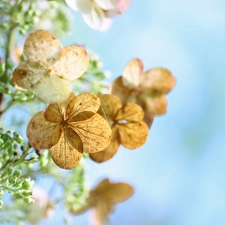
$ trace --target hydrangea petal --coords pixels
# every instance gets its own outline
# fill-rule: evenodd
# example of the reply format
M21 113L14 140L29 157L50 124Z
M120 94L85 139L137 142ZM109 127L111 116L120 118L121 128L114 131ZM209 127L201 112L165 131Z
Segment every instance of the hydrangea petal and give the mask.
M137 88L139 86L141 77L143 73L144 66L142 60L136 58L131 60L126 64L126 65L123 71L122 78L124 85L131 88Z
M100 6L102 9L107 10L116 8L118 0L95 0L95 1L99 7Z
M80 138L72 129L68 127L68 128L65 129L65 135L67 142L68 140L71 145L72 146L78 151L81 153L83 153L83 144Z
M123 104L127 102L128 97L132 94L132 90L127 87L123 84L122 77L121 75L120 77L116 78L113 82L110 88L110 93L116 96L120 99Z
M118 121L121 120L131 121L134 122L138 122L143 119L144 115L144 113L141 107L136 104L132 103L127 103L126 105L119 110L117 115L115 119Z
M122 106L122 104L119 98L114 95L108 94L102 94L98 95L99 99L100 97L101 105L98 112L102 117L109 121L110 121L114 120L116 116L118 111Z
M116 203L122 202L126 200L132 196L134 192L134 190L132 186L126 183L120 182L118 183L111 183L105 194L105 197L110 204L113 205L118 204Z
M57 123L61 123L64 119L62 111L60 104L56 103L54 104L49 104L44 113L44 115L45 119L51 122Z
M69 119L70 122L76 121L76 116L82 112L88 111L91 112L96 113L98 110L100 106L100 100L96 95L88 93L87 93L76 96L74 94L74 96L70 102L69 103L66 109L66 119Z
M43 66L47 69L50 66L54 64L62 48L60 43L52 34L47 31L43 30L36 30L28 35L24 45L24 51L23 53L26 61L30 62L34 62L38 63Z
M56 165L64 169L73 169L79 162L82 156L82 154L70 145L71 144L67 141L66 136L64 131L62 131L60 138L57 144L50 148L49 151L52 158Z
M56 62L51 69L51 74L54 74L63 77L72 81L73 80L80 77L87 70L89 63L89 59L88 55L86 51L83 47L77 46L68 46L64 48L63 48L61 52L60 56Z
M53 103L62 101L66 99L70 94L72 87L72 85L70 81L66 80L56 76L45 76L40 80L38 84L35 85L33 89L36 96L44 102L47 103Z
M91 0L65 0L65 1L70 8L76 11L80 11L84 13L86 13L90 12L91 2Z
M105 119L99 115L98 114L94 114L90 119L83 121L75 122L71 122L69 123L71 128L76 132L81 139L83 144L83 151L89 153L94 153L100 151L104 149L109 145L111 137L111 129L109 125Z
M141 85L140 85L142 89L147 89L145 88L151 89L151 90L162 94L166 94L174 87L176 82L175 78L171 73L169 70L162 68L156 68L149 70L143 74L142 78L141 79Z
M105 17L104 12L101 8L100 8L93 2L90 12L88 13L83 14L82 16L84 20L87 24L89 26L93 29L101 30L104 22Z
M99 163L104 162L110 159L115 155L119 148L120 143L119 142L117 127L115 126L113 126L112 129L112 137L110 141L110 143L108 147L102 151L96 153L90 154L89 155L92 160Z
M161 115L165 113L166 113L167 109L167 103L168 105L167 99L165 95L153 96L145 95L145 96L141 98L144 106L143 108L144 112L149 113L153 115Z
M148 127L143 121L135 123L130 123L122 124L118 125L118 131L120 139L120 143L125 147L129 149L134 149L139 147L145 143L147 139L148 133Z
M26 133L30 143L32 147L33 147L40 150L49 148L56 144L59 140L61 132L61 128L59 124L54 123L47 121L44 117L44 111L41 111L34 115L30 122L29 122Z
M32 90L33 86L41 79L44 74L46 74L46 70L40 65L36 63L27 63L21 62L16 68L13 73L13 77L12 80L16 88L23 91L27 91Z
M93 211L92 224L97 225L101 225L105 224L110 213L112 209L112 207L107 201L104 196L100 198L99 198L96 203L95 207Z

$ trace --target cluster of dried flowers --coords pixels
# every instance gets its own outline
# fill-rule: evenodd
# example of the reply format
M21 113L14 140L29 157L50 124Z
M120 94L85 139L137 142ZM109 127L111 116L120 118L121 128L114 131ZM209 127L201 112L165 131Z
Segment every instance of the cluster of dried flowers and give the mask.
M48 149L55 164L64 169L73 169L79 162L83 153L89 153L90 158L95 161L100 163L108 160L113 157L119 148L120 144L129 149L134 149L143 145L146 141L148 136L148 132L153 120L154 116L162 114L166 112L167 102L165 95L175 86L175 79L167 69L161 68L152 69L145 72L143 70L143 62L139 59L133 59L125 66L122 76L118 77L113 83L110 89L110 94L101 94L97 96L93 94L87 93L81 94L77 96L72 92L72 81L79 77L87 70L89 62L89 58L85 48L78 46L70 46L62 48L59 42L53 35L46 31L42 30L38 30L31 33L27 38L24 45L24 53L25 62L21 62L13 72L13 82L16 88L25 91L33 91L39 99L48 104L46 110L36 113L28 124L27 131L27 135L31 146L38 150ZM89 194L86 205L74 214L81 213L92 207L95 207L94 215L97 221L101 224L106 220L108 214L111 210L113 205L130 197L133 193L133 189L130 185L123 183L110 183L108 179L105 179ZM104 9L107 5L108 1L105 2L96 0L94 4L99 4ZM82 6L82 1L74 1L77 5Z

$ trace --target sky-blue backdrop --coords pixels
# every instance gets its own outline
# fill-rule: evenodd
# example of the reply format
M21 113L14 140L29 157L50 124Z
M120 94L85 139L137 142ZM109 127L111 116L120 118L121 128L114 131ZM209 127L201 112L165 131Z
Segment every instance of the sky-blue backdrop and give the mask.
M135 188L135 194L130 200L119 205L111 217L110 225L225 225L225 219L225 119L225 90L224 86L225 60L225 0L131 0L130 6L124 15L115 19L110 30L104 33L92 30L83 22L80 12L73 12L73 28L69 35L62 40L64 45L76 43L83 43L87 48L99 53L104 62L104 69L112 71L111 81L120 75L125 65L130 59L137 57L142 58L146 69L159 66L169 68L177 79L176 87L168 96L169 103L168 112L165 116L156 118L150 131L147 143L142 147L133 151L121 148L112 160L101 165L88 161L88 172L91 185L95 185L101 178L108 177L114 181L123 181L131 183ZM74 218L74 224L88 224L87 216L91 214L87 213ZM58 213L52 219L44 224L63 224Z

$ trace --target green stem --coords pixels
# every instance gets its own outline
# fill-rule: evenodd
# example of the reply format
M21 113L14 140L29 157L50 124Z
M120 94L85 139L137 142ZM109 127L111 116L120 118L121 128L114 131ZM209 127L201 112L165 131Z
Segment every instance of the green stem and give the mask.
M26 156L28 155L31 148L29 144L26 149L18 160L13 163L13 165L14 167L18 165L22 162L23 162Z

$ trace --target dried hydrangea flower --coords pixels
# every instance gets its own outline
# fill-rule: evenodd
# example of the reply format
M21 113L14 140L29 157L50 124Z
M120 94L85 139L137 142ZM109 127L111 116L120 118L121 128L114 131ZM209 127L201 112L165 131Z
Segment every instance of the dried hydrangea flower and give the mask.
M117 16L121 14L125 11L129 4L129 0L66 0L67 5L71 8L76 11L81 11L84 20L92 29L96 29L101 31L105 31L106 30L110 27L111 23L111 18Z
M90 208L94 208L93 217L93 223L96 225L104 225L110 213L115 205L128 199L132 196L134 191L132 186L126 183L121 182L117 183L113 183L108 180L110 179L104 179L92 190L90 192L89 196L86 201L86 203L83 207L76 211L71 211L71 213L76 215L81 214L90 209Z
M83 152L90 153L94 153L105 149L109 144L111 136L111 131L110 127L105 119L97 113L100 106L100 101L98 97L92 94L87 93L76 96L72 93L71 93L68 99L60 103L50 104L45 111L42 111L35 114L29 123L27 129L27 135L31 146L37 149L49 149L53 161L60 167L66 169L72 169L77 165L81 158Z
M23 51L25 62L21 62L16 68L13 73L13 82L17 89L24 91L34 91L35 95L41 100L46 103L53 103L65 100L69 95L72 89L71 81L72 81L79 77L87 70L89 63L89 58L85 48L78 46L69 46L62 48L60 43L53 35L46 31L42 30L37 30L29 34L25 42Z
M169 70L162 68L154 68L144 72L144 67L143 63L140 59L136 58L128 62L123 71L122 76L118 77L112 84L110 93L114 94L120 98L123 104L127 102L133 102L141 106L145 114L144 120L150 128L152 122L155 115L160 115L166 113L167 104L167 100L165 94L172 90L175 85L176 80Z
M147 139L148 133L148 127L142 120L144 116L143 110L137 104L131 103L126 103L122 108L122 104L120 99L113 95L107 94L100 94L99 97L101 101L101 106L98 112L101 115L106 118L111 126L112 132L112 137L109 145L106 149L102 151L97 153L89 154L91 159L97 162L103 162L113 157L118 150L121 143L125 147L129 149L134 149L139 147L145 143Z

